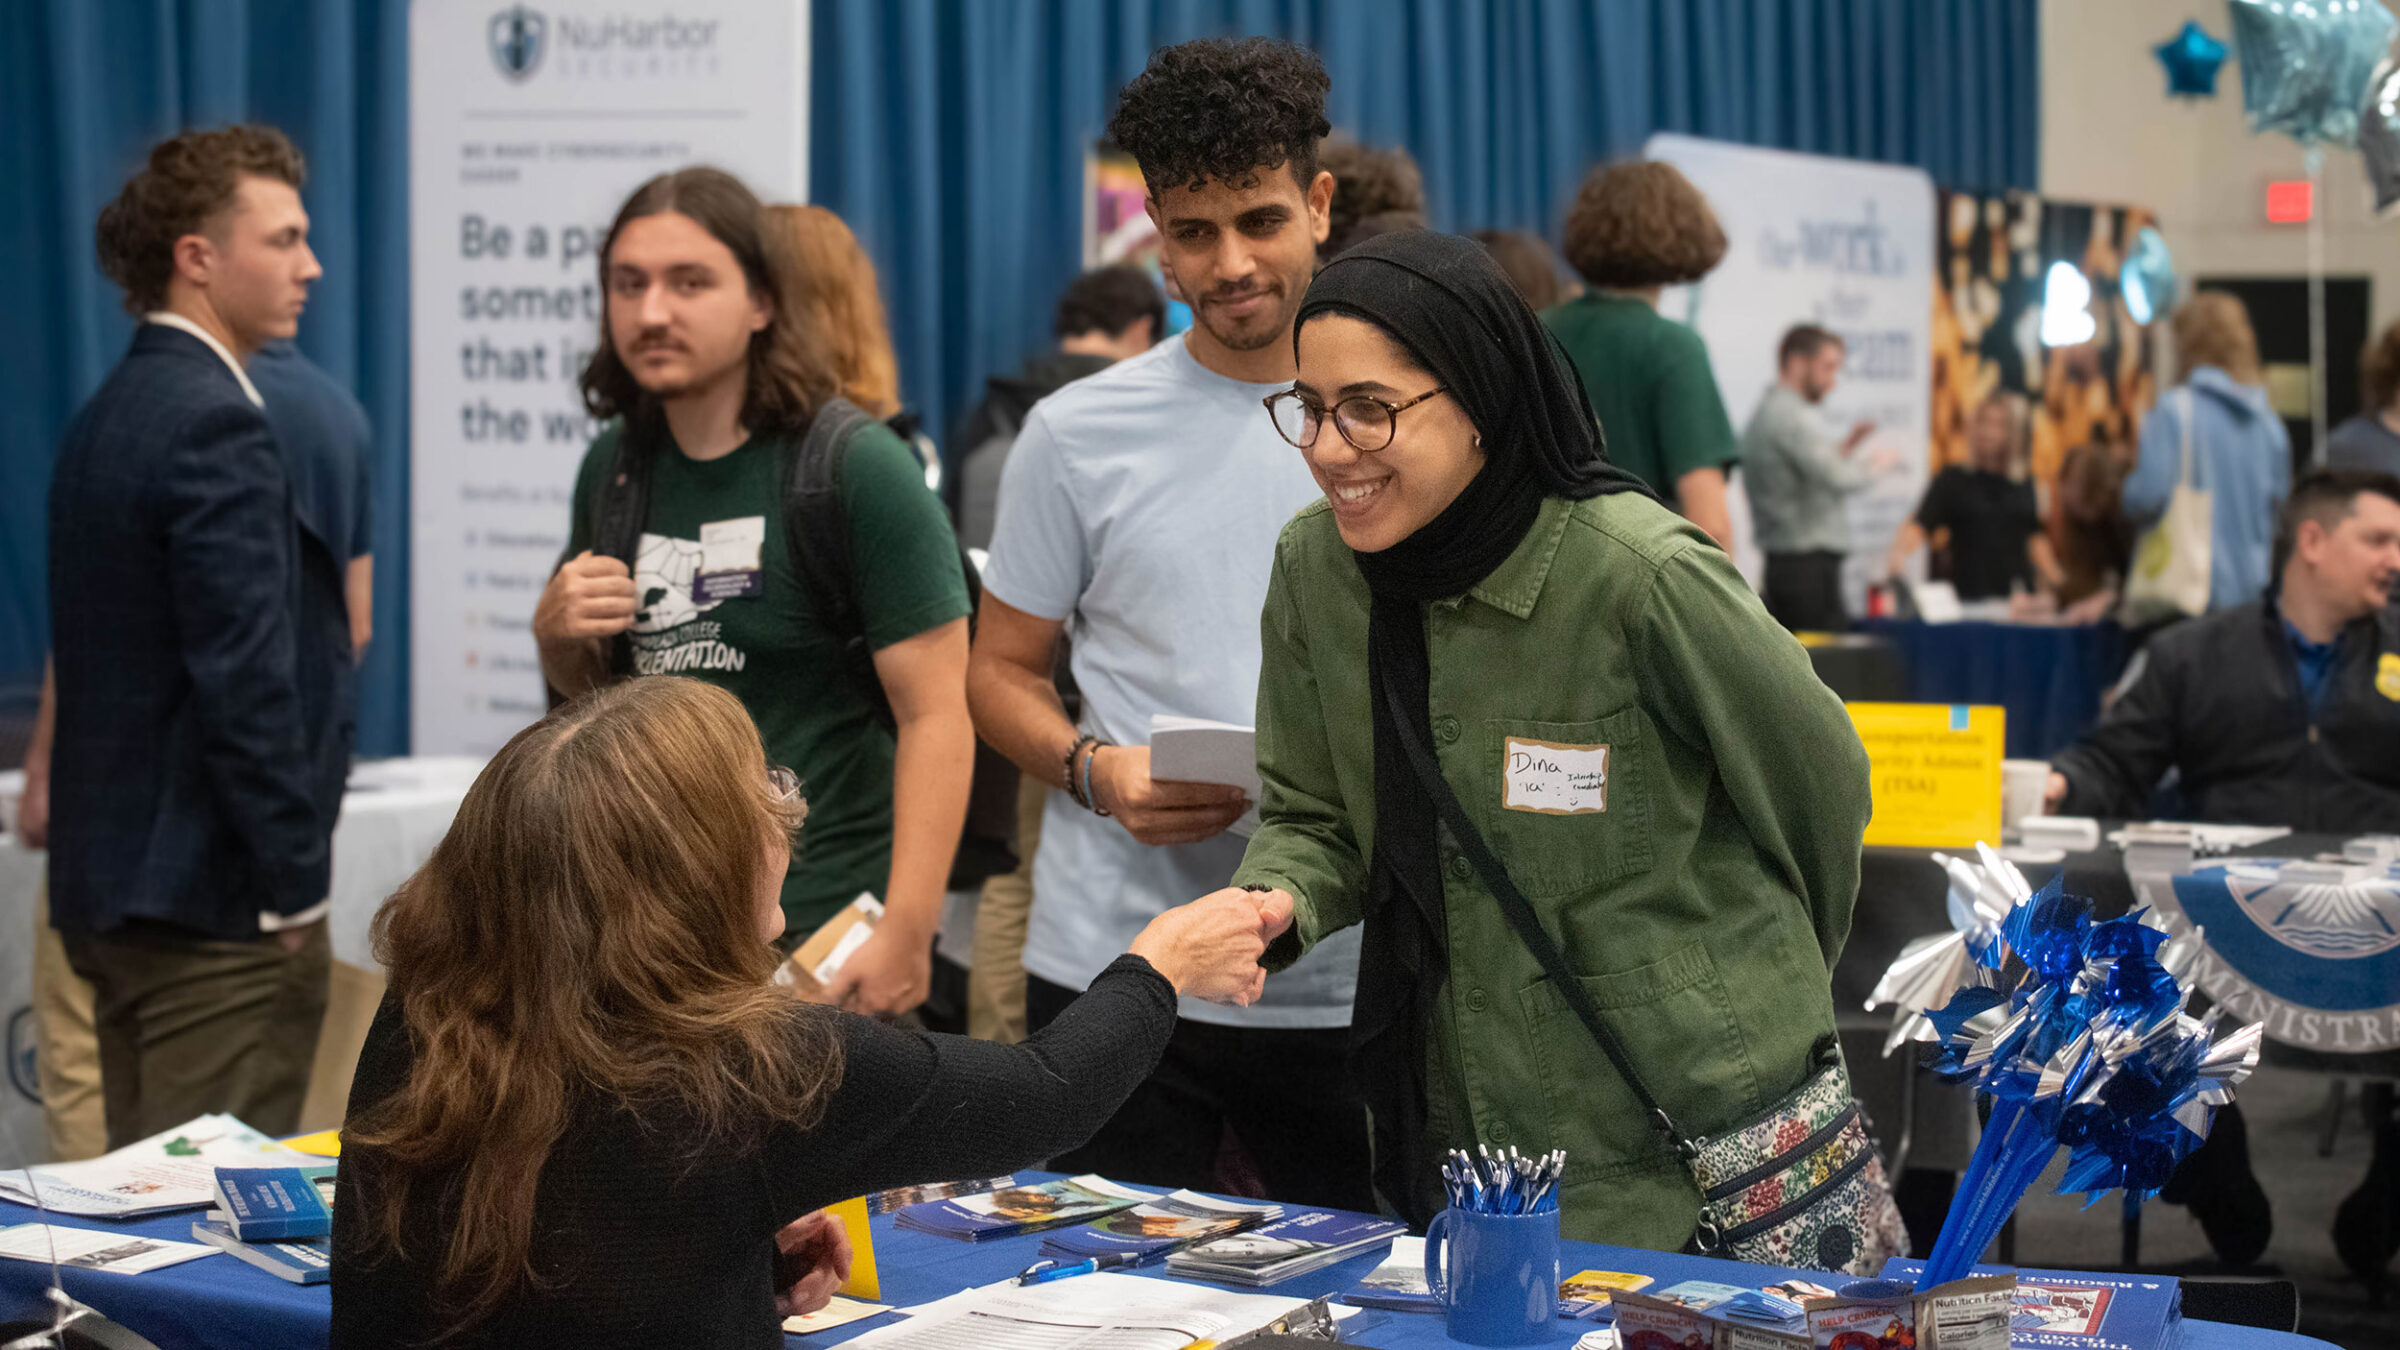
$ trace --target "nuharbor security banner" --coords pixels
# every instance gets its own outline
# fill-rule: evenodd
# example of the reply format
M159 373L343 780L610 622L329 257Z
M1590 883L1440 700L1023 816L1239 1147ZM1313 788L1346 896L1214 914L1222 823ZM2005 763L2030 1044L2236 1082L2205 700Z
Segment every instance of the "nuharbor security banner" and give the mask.
M658 173L704 162L740 175L766 202L804 200L808 177L809 0L674 0L638 7L584 0L522 5L491 0L414 0L410 10L412 737L415 754L489 754L546 708L529 620L568 535L572 479L597 428L583 410L576 379L604 331L598 249L610 218L633 188Z

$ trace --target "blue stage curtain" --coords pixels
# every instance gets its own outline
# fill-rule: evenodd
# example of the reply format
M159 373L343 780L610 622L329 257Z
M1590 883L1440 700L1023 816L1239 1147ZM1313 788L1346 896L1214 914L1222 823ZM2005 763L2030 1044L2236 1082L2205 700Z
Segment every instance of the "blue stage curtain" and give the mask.
M1321 53L1331 75L1330 120L1369 144L1407 146L1421 163L1437 229L1530 228L1555 242L1579 180L1596 161L1633 154L1658 131L1922 166L1946 186L2036 187L2039 95L2036 0L981 0L816 0L811 169L814 199L845 216L878 263L891 314L905 393L940 437L979 395L985 375L1012 370L1047 342L1055 298L1081 265L1084 158L1113 110L1115 89L1141 70L1153 48L1197 37L1261 34L1299 41Z
M1439 228L1529 227L1553 239L1578 180L1595 160L1632 153L1657 130L1921 165L1947 186L2034 188L2040 90L2033 0L813 0L812 197L848 218L882 270L908 398L942 437L992 373L1009 370L1047 343L1054 298L1080 266L1083 163L1123 84L1157 46L1199 36L1267 33L1314 45L1332 72L1331 119L1369 143L1408 145L1421 161ZM93 260L92 221L152 141L181 129L255 118L284 128L309 157L314 242L327 270L302 327L302 348L360 395L378 434L376 635L363 684L361 751L398 754L407 748L406 0L11 0L0 7L0 179L12 187L0 217L24 294L0 370L0 460L0 691L36 679L46 640L44 502L59 432L120 354L131 325Z
M94 258L93 222L155 141L185 128L258 120L281 127L308 158L312 244L325 269L301 326L300 347L360 397L376 428L376 628L362 685L360 750L371 755L404 752L407 534L406 0L10 0L0 12L0 181L11 185L0 226L22 293L0 378L0 576L0 685L37 681L47 633L45 498L59 435L122 353L133 324Z

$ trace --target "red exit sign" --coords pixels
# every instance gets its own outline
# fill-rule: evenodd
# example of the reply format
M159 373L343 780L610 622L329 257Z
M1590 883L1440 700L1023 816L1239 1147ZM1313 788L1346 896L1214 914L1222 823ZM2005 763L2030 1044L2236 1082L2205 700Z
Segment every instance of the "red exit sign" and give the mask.
M2272 181L2267 184L2265 196L2266 217L2269 223L2282 224L2306 223L2313 215L2314 199L2313 184L2305 180Z

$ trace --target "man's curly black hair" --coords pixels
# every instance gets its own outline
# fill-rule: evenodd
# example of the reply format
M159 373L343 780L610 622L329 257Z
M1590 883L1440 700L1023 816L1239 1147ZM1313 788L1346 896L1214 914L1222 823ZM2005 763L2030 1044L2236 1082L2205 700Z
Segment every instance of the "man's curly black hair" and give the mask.
M1304 191L1317 175L1317 143L1331 131L1324 110L1330 79L1316 54L1301 46L1269 39L1191 41L1155 51L1147 69L1124 87L1109 129L1110 138L1138 162L1151 193L1212 180L1243 188L1255 182L1257 170L1286 165Z

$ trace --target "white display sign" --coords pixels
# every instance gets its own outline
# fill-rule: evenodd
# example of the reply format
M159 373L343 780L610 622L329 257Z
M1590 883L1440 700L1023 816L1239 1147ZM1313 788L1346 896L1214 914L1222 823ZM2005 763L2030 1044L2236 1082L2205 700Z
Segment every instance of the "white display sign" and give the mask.
M808 177L809 0L676 0L640 8L588 0L516 5L487 0L414 0L410 10L411 536L412 745L416 754L489 754L545 709L529 620L567 537L573 476L597 428L583 410L576 379L601 334L602 305L596 249L629 191L655 174L702 162L739 174L766 201L803 201Z
M1693 325L1703 338L1738 433L1776 377L1776 350L1782 334L1795 323L1815 323L1844 336L1848 354L1841 381L1819 410L1829 434L1839 440L1856 421L1872 420L1879 429L1856 453L1879 469L1874 486L1849 499L1853 549L1844 578L1851 611L1862 613L1864 586L1879 578L1895 531L1913 511L1927 479L1936 198L1932 179L1915 168L1822 157L1664 134L1647 142L1645 156L1674 164L1706 195L1729 239L1721 265L1697 285L1671 289L1661 298L1660 312ZM1756 585L1763 569L1738 472L1731 497L1740 566Z

